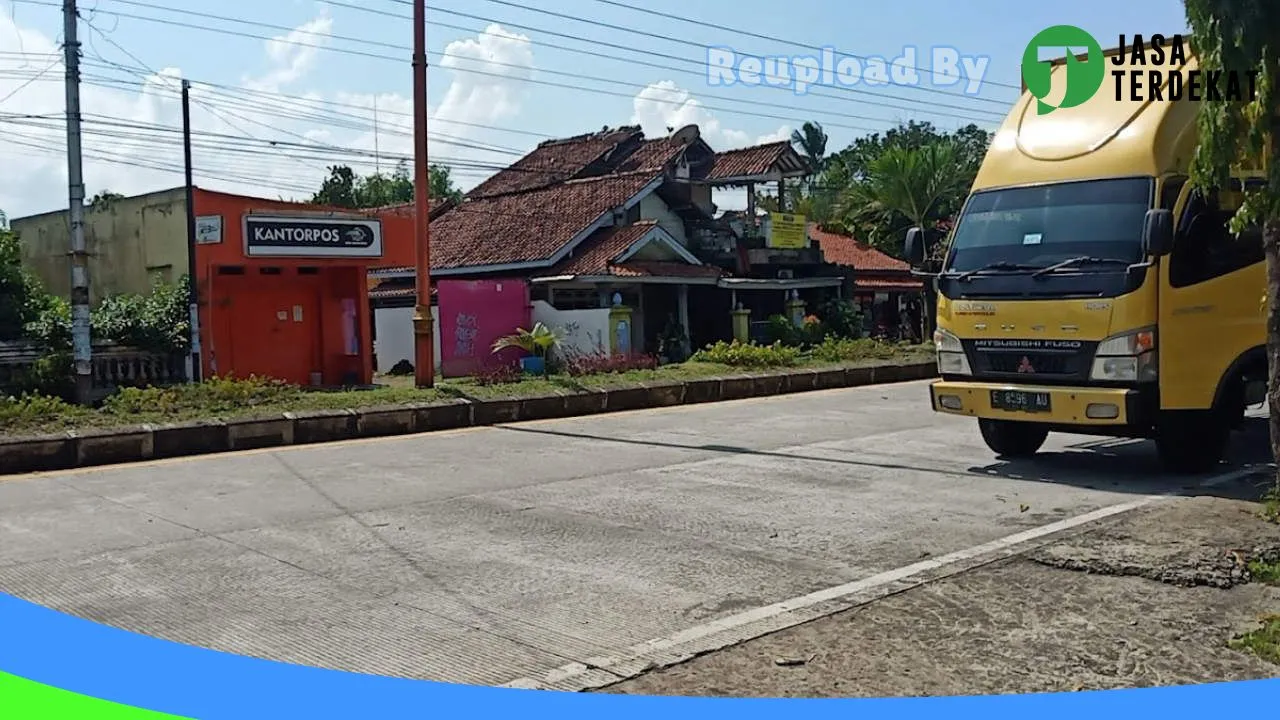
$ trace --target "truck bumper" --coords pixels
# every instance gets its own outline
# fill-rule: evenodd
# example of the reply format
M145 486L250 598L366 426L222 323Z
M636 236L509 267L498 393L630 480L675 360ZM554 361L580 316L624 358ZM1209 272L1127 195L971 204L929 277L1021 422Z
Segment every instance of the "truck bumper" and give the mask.
M986 419L1044 423L1054 425L1073 425L1115 427L1143 425L1149 420L1142 392L1130 389L1019 385L997 383L942 380L930 385L933 409L938 412ZM1028 409L1006 409L995 402L995 394L1006 394L1010 391L1026 394L1020 397Z

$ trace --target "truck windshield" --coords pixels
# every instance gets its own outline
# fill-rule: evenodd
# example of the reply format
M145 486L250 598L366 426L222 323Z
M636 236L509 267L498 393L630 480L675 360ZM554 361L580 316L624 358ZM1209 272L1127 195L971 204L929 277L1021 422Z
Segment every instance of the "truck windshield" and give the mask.
M1142 258L1141 241L1145 212L1151 208L1154 181L1149 178L1127 178L1067 183L977 192L971 197L958 224L952 241L947 269L949 273L971 273L989 267L1020 268L1012 272L1029 272L1074 258L1086 257L1104 260L1078 265L1078 272L1123 271L1126 264L1117 261L1139 262Z

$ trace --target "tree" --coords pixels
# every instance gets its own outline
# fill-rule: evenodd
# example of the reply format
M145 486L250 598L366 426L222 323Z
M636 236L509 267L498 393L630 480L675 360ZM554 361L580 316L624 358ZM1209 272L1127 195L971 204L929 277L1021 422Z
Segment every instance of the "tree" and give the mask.
M329 167L330 174L312 199L312 203L355 209L373 208L412 202L414 198L414 182L406 162L401 161L391 174L373 173L367 176L361 176L345 164ZM446 198L456 200L461 200L461 192L453 185L449 168L438 165L429 165L429 196L434 199Z
M18 341L26 338L28 325L38 319L48 303L48 296L39 280L23 266L18 235L10 231L7 227L0 230L0 341Z
M791 143L808 160L811 170L816 174L823 170L825 163L826 148L828 141L828 136L820 124L816 122L805 122L799 130L793 130L791 136Z
M882 241L893 237L894 249L900 248L908 228L918 227L935 237L940 222L949 218L956 198L963 196L972 181L963 146L954 139L942 139L919 148L891 147L866 165L859 180L850 184L838 201L838 212L852 225L887 229L888 235L879 237ZM922 337L930 337L934 299L931 285L926 284L927 303Z
M1280 116L1277 112L1276 82L1280 82L1280 6L1273 0L1186 0L1187 17L1193 34L1192 45L1204 72L1225 71L1243 77L1256 73L1258 96L1248 103L1206 97L1200 106L1198 119L1199 143L1191 171L1194 184L1209 191L1225 186L1232 167L1249 158L1265 157L1268 177L1267 187L1250 191L1232 222L1232 230L1238 233L1248 225L1261 224L1266 262L1267 346L1269 373L1270 436L1273 454L1280 459ZM1280 494L1280 472L1275 479L1276 492Z
M966 125L951 133L940 132L932 123L911 121L881 133L874 133L858 138L846 148L828 157L823 171L815 185L813 203L816 219L826 230L852 235L895 257L902 257L904 231L914 224L909 216L895 212L869 213L850 213L851 207L847 201L850 189L867 182L872 174L870 168L892 150L918 150L944 141L954 146L955 161L962 170L962 177L947 195L937 199L935 213L941 219L949 218L959 211L990 143L992 133L973 124Z

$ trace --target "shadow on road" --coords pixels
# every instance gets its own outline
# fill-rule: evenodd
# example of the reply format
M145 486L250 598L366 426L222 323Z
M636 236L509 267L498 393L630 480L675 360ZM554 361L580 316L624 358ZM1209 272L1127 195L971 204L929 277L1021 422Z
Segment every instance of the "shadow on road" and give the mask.
M960 467L950 470L899 463L816 456L715 444L691 444L515 426L497 426L506 431L667 449L707 452L892 470L903 470L958 477L988 476L1023 481L1061 484L1090 489L1141 494L1176 493L1191 496L1208 496L1245 500L1258 500L1272 481L1267 466L1271 461L1266 418L1249 417L1241 431L1235 433L1228 461L1213 472L1199 475L1172 475L1163 471L1158 464L1154 444L1149 441L1111 438L1089 439L1067 446L1064 451L1045 451L1027 460L1000 460L984 466ZM1257 467L1259 475L1220 485L1206 486L1202 484L1207 478L1234 470ZM974 443L981 443L975 431ZM848 452L831 448L831 452Z
M1242 500L1257 500L1273 482L1267 466L1272 461L1268 433L1268 420L1264 417L1247 417L1243 428L1234 434L1227 461L1211 473L1179 476L1160 471L1153 441L1103 438L1086 440L1067 446L1066 451L1046 451L1026 460L1000 460L989 465L968 468L971 473L1024 481L1065 484L1092 489L1149 494L1174 492L1192 496L1209 496ZM1201 485L1207 478L1234 470L1257 467L1260 476L1211 487Z

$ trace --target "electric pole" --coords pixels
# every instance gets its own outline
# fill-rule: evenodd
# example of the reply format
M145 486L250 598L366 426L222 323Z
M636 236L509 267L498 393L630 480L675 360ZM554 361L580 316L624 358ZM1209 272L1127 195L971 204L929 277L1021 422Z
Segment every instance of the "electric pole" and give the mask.
M68 173L70 207L69 212L72 331L76 399L79 404L88 406L91 402L92 380L88 260L84 224L84 201L85 189L83 180L81 128L78 22L77 0L63 0L64 48Z
M414 0L413 20L414 26L413 72L414 76L415 176L415 233L416 287L417 301L413 320L415 336L415 385L420 388L433 388L435 374L433 344L434 325L431 311L430 274L429 181L427 117L427 66L425 24L425 0Z
M199 295L196 253L196 209L194 203L194 193L191 135L190 98L190 82L183 78L181 87L182 93L183 138L185 173L185 193L188 263L188 288L190 352L187 362L188 378L190 382L200 382L202 374L202 366L199 329L198 299Z

